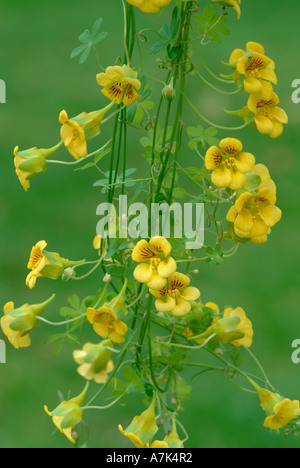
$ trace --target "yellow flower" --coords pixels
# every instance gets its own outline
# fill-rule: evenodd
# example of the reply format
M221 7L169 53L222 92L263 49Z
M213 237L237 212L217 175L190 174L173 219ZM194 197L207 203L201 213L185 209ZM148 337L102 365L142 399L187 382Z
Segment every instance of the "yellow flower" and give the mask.
M239 238L246 239L251 239L254 243L259 244L267 242L268 236L271 232L271 228L279 222L282 216L281 210L276 205L276 193L268 188L263 188L258 190L258 194L247 192L243 193L238 199L233 207L229 211L227 215L227 220L234 224L234 229L235 233Z
M270 98L271 99L265 99L258 95L251 95L249 98L247 106L248 106L249 110L255 114L254 118L254 122L256 126L258 131L263 134L269 134L271 138L277 138L282 134L283 130L283 124L288 124L288 117L285 111L278 106L279 102L280 102L278 97L274 92Z
M152 402L147 410L140 415L135 417L129 426L124 430L120 424L119 429L121 433L127 437L134 443L137 448L149 448L150 442L158 430L158 427L155 421L155 416L156 396L154 396ZM156 440L155 444L162 443ZM154 448L153 446L150 448Z
M188 339L202 343L213 335L217 335L212 339L226 343L230 343L236 347L244 346L248 348L251 347L253 339L253 330L251 321L247 317L243 309L239 307L235 309L229 308L225 310L223 318L214 322L206 331L198 335L192 336Z
M172 0L127 0L128 3L137 7L142 11L148 13L156 13L160 11L160 8L164 7L170 4Z
M45 412L50 416L51 416L54 424L59 430L62 433L66 436L71 443L76 443L74 439L72 434L74 429L76 425L82 421L83 413L82 408L84 404L84 400L89 386L89 383L88 383L82 393L76 397L68 401L62 402L54 411L50 412L47 406L44 406Z
M30 187L30 180L43 172L47 170L47 159L48 161L56 150L61 146L62 142L52 148L48 149L39 149L35 147L24 151L19 151L19 146L16 146L14 150L14 155L15 157L14 162L16 173L23 188L27 192Z
M97 136L101 132L100 127L102 121L108 111L114 104L113 102L108 106L101 110L89 113L82 113L72 119L69 119L66 111L64 109L60 114L59 121L62 125L61 132L61 137L65 146L73 157L77 160L87 157L87 142Z
M285 399L280 395L276 393L271 392L258 386L255 382L249 379L248 380L253 386L256 390L258 394L262 408L263 408L267 415L267 418L265 419L264 426L269 428L272 430L277 430L282 428L289 424L292 421L298 418L300 410L300 404L298 400L291 401L290 399Z
M1 319L1 327L3 332L7 337L10 342L16 349L29 347L31 343L29 333L40 325L40 323L37 317L41 315L48 304L54 299L55 295L54 294L51 298L43 303L35 305L30 305L26 304L16 310L13 302L7 303L4 308L4 315Z
M127 326L122 320L118 320L116 312L112 309L106 306L102 306L98 311L90 307L87 311L87 317L90 323L93 324L93 328L96 333L103 338L108 338L112 341L116 343L122 343L126 340L124 337L128 330Z
M78 373L83 377L88 380L93 380L97 383L105 383L108 378L108 374L112 372L114 368L113 362L110 358L113 351L110 349L113 345L110 340L105 340L97 345L89 343L85 344L82 350L77 350L73 352L73 355L75 362L81 366L78 369Z
M235 75L237 82L240 78L240 76L244 76L244 90L250 94L259 94L264 99L270 99L273 93L273 88L271 83L277 84L277 77L275 73L275 64L273 60L265 56L265 49L261 44L253 42L248 42L246 46L246 51L237 48L231 55L230 60L230 64L236 67L236 73Z
M222 342L230 342L233 346L237 347L244 346L250 348L252 344L253 338L253 329L251 321L247 317L243 309L239 307L235 309L227 308L224 313L224 319L229 318L238 318L239 322L232 332L226 333L221 339ZM221 320L217 324L217 329L222 329L222 326L220 324ZM241 334L243 336L237 336Z
M192 302L196 301L201 295L200 291L194 287L189 287L191 281L189 277L180 273L175 273L169 276L167 285L159 290L150 289L150 293L157 298L155 305L158 312L164 312L162 313L170 312L177 317L184 316L190 313L192 308Z
M70 267L78 265L85 262L83 261L73 262L63 258L57 253L47 252L44 250L48 244L44 241L39 241L32 249L28 265L28 269L32 270L27 277L26 281L26 285L32 290L36 284L36 282L38 277L44 277L52 279L57 279L63 274L64 270Z
M123 66L112 66L107 68L105 73L98 74L96 78L99 85L103 87L102 93L108 98L118 104L122 102L126 106L133 104L141 98L137 91L141 88L141 82L137 79L138 75L134 70L124 64Z
M292 401L288 399L285 399L278 403L274 406L274 415L267 417L264 423L264 426L269 428L272 430L276 430L284 427L290 423L293 420L298 418L300 409L300 404L298 400Z
M212 0L210 1L214 4L219 4L228 7L233 7L237 14L239 20L241 16L241 7L240 9L241 0Z
M137 281L141 283L146 283L150 289L159 289L164 287L167 283L166 278L177 270L177 265L174 259L170 255L172 248L170 243L164 237L156 237L151 239L149 243L145 240L142 240L137 244L132 253L132 258L134 262L140 263L136 268L134 272L134 276Z
M243 187L247 181L247 177L246 173L252 170L255 164L255 157L250 153L243 152L243 145L238 139L228 138L221 141L219 147L213 146L207 151L205 159L205 165L207 169L213 171L211 177L213 184L220 188L228 187L233 190L237 190Z

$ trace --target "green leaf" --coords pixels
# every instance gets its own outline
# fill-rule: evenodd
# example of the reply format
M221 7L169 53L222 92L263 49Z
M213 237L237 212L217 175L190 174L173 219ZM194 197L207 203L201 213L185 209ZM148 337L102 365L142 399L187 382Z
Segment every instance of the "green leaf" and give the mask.
M108 33L106 32L102 32L98 34L97 34L93 40L92 39L92 44L95 45L103 41L108 37Z
M79 63L82 64L87 60L90 54L91 50L91 45L88 45L82 54L79 60Z
M100 18L96 20L92 28L91 33L91 37L94 39L98 32L101 28L103 21L103 20L104 19Z
M221 34L225 36L229 36L230 34L230 30L228 28L221 26L216 26L214 29L220 34Z
M73 308L66 307L62 307L60 311L60 315L65 318L76 318L74 317L78 316L78 310L74 310Z
M203 16L206 21L210 24L211 24L213 20L215 15L215 11L213 5L212 7L211 5L204 8L203 12Z
M71 306L72 307L77 310L80 308L80 303L81 305L79 297L77 295L73 295L68 298L68 301Z
M89 30L87 28L79 37L79 41L86 44L90 44L91 42L91 35Z
M204 128L200 125L198 125L197 128L193 127L188 127L186 131L187 131L187 134L191 137L201 137L203 136Z
M170 35L172 39L175 39L177 35L179 28L180 24L179 11L177 7L173 10L171 25L170 34Z
M153 55L157 54L159 52L166 47L169 43L169 41L165 40L161 41L159 41L153 45L150 51L150 54Z
M70 58L72 59L76 57L82 53L86 48L87 46L84 44L83 44L79 46L74 49L71 54Z
M65 335L63 334L56 334L51 336L43 343L46 345L51 343L61 338L63 338L61 337Z

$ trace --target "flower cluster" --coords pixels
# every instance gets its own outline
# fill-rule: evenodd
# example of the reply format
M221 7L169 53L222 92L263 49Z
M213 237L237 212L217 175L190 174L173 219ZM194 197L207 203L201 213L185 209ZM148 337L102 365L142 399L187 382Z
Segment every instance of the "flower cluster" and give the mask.
M140 241L133 250L132 255L132 260L140 264L136 267L134 274L136 280L142 283L146 283L152 296L156 298L155 304L157 311L166 313L169 312L178 317L185 316L191 311L192 303L200 298L200 291L194 287L190 287L191 279L187 276L177 272L177 263L170 255L172 248L171 244L164 237L156 237L151 239L149 243L145 240Z
M219 147L215 146L209 148L206 154L205 161L206 168L211 171L211 181L217 188L230 189L235 192L235 203L230 209L227 215L227 220L230 224L231 229L233 226L235 238L245 240L250 239L257 244L261 244L266 242L270 233L272 228L279 222L282 216L282 212L276 205L276 186L270 175L269 171L265 165L257 164L255 157L250 153L243 152L243 146L241 141L232 138L228 138L221 141Z
M189 145L204 161L204 167L182 167L180 156L185 124L183 100L207 123L184 92L189 73L195 72L206 84L210 84L197 69L197 64L191 54L191 47L195 48L206 70L210 72L197 48L200 38L201 47L229 31L221 25L226 24L227 7L231 7L241 16L241 0L210 0L212 4L225 7L217 16L212 5L204 8L203 16L193 16L200 8L197 2L184 0L173 9L170 27L166 24L157 32L160 40L152 47L152 52L166 52L165 59L157 59L158 67L168 73L163 81L154 77L154 81L164 85L158 107L149 99L154 93L147 81L149 77L142 69L142 44L147 41L146 32L154 29L137 30L134 5L146 13L157 13L172 0L127 0L122 2L124 17L124 64L117 57L113 66L101 67L96 80L109 104L99 110L70 117L65 109L59 113L60 141L54 148L44 149L32 148L25 151L14 150L14 165L21 185L27 191L33 178L46 170L49 164L77 165L84 161L80 169L96 168L105 178L93 183L106 195L109 206L121 193L131 197L130 187L136 186L131 201L143 197L143 203L167 201L171 204L182 196L203 201L208 218L205 243L206 256L198 256L189 249L183 238L171 241L161 236L148 238L148 234L131 235L137 243L122 235L116 221L132 221L132 214L109 216L107 235L94 237L95 260L71 261L54 252L48 252L46 241L40 241L33 247L29 258L26 284L30 290L35 287L38 278L69 281L85 279L101 268L103 272L102 284L82 301L76 294L67 298L70 306L60 309L63 322L50 322L41 315L55 296L41 304L16 307L13 302L6 303L0 324L4 334L16 349L30 347L32 332L44 322L55 327L66 326L66 331L52 336L48 341L68 342L77 346L72 354L79 376L88 381L82 393L74 398L65 400L52 412L45 407L55 426L73 443L78 445L84 431L75 432L76 426L84 423L83 418L86 409L103 409L111 407L128 394L146 393L147 409L135 417L126 429L119 425L119 431L138 448L182 448L188 436L182 441L178 434L177 427L187 434L177 417L189 395L189 386L181 375L185 364L196 372L191 380L209 370L218 371L228 380L247 392L253 393L233 380L239 378L254 387L267 416L264 425L274 431L287 426L292 432L299 423L300 403L283 397L271 386L261 365L250 349L253 342L253 324L242 307L220 307L214 302L202 302L201 292L191 280L200 270L190 271L190 265L201 261L217 264L236 253L240 243L264 244L283 214L277 206L277 188L266 166L259 163L246 144L235 138L214 139L218 125L205 129L200 125L186 129L191 140ZM248 41L246 50L238 49L232 53L228 66L235 70L229 81L249 94L247 106L235 113L246 121L240 130L249 124L273 138L280 136L289 117L278 105L280 101L273 88L277 83L274 61L266 56L264 46ZM149 130L148 136L140 139L151 167L145 169L147 179L131 179L137 168L128 168L129 126L134 130ZM107 35L98 32L103 19L98 19L92 28L79 37L83 43L72 55L86 54ZM242 348L252 357L265 378L265 389L259 386L263 379L241 369L239 356ZM88 153L89 142L100 135L103 125L114 117L111 137L92 153ZM200 349L217 358L219 367L196 359ZM90 406L111 387L113 399L105 406ZM135 43L140 49L140 74L131 66ZM187 177L197 188L197 196L188 194L180 178ZM66 149L71 161L52 160L52 155L61 148ZM110 157L109 172L97 165L106 155ZM85 405L89 384L97 386L94 395ZM200 23L198 35L193 24L194 17ZM207 150L204 159L199 150L200 145ZM227 251L225 244L227 240L235 245ZM79 267L87 269L81 277L77 274ZM228 232L224 234L223 221L228 222ZM157 435L161 425L165 428L162 437ZM185 264L186 268L181 273L179 266ZM190 360L190 350L197 351ZM211 85L214 90L227 93Z
M229 66L234 69L234 78L239 84L243 86L246 92L250 94L246 108L240 111L240 116L247 119L250 113L254 113L254 124L259 132L263 134L268 134L272 138L277 138L283 133L283 125L288 123L288 117L285 111L278 106L280 101L273 89L273 85L277 85L278 81L275 71L275 65L274 61L265 55L265 49L261 44L254 42L248 42L246 46L246 51L242 49L238 49L234 50L230 57Z
M20 152L18 145L14 150L14 163L17 177L26 192L30 187L30 180L47 170L48 164L50 164L52 155L64 144L70 155L77 161L88 157L88 150L87 146L88 142L98 136L101 132L101 126L107 113L115 104L119 104L123 102L124 106L128 106L137 102L142 97L137 92L141 87L141 83L138 79L138 75L136 71L124 64L123 67L119 66L108 67L105 73L101 73L96 76L98 84L105 88L101 92L112 101L108 106L99 110L88 113L84 112L70 119L65 109L61 111L59 117L59 121L61 125L60 135L61 139L59 143L53 147L48 149L39 149L35 147ZM73 164L66 162L58 162L61 164Z

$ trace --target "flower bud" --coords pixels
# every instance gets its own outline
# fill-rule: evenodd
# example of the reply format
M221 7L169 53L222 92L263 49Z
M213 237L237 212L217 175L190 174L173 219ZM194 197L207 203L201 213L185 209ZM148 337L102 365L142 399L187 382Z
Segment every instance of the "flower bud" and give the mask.
M176 96L176 92L174 88L174 79L172 78L169 85L166 85L162 92L163 95L165 99L169 101L173 101L174 100Z
M103 279L103 282L106 283L110 283L112 279L112 276L109 274L107 272Z

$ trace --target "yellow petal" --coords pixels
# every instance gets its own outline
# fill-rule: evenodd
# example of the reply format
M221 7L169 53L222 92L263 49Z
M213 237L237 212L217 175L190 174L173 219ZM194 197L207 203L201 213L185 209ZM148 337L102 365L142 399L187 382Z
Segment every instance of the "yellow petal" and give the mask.
M237 171L232 171L231 174L232 179L230 184L229 187L232 190L238 190L244 187L248 179L247 175L241 172Z
M250 153L245 152L241 152L236 158L235 164L238 170L245 173L250 171L254 168L255 164L256 161L254 156Z
M205 163L206 169L210 170L214 170L218 168L221 163L223 159L222 153L218 147L214 146L213 146L206 152Z
M171 287L172 290L177 290L181 291L185 289L189 286L191 281L189 277L181 273L177 273L179 272L175 273L169 277L169 280Z
M262 81L252 77L251 77L244 79L244 88L247 93L252 94L258 94L262 91L263 85L262 86Z
M250 211L247 210L240 212L235 221L235 227L240 231L245 233L246 234L250 232L253 226L253 218L250 212Z
M172 311L172 313L174 316L181 317L186 315L190 313L191 309L191 304L185 300L181 298L179 298L175 307Z
M232 179L232 175L230 170L226 167L221 167L215 170L214 170L211 176L212 183L217 187L220 188L229 187L231 183Z
M226 220L232 223L236 222L235 221L237 216L238 216L238 212L236 210L235 206L232 206L228 212L227 215Z
M240 140L233 138L227 138L220 141L220 148L228 154L236 154L242 152L243 146Z
M169 241L163 237L158 237L152 238L149 243L152 249L153 248L160 254L162 254L167 258L170 254L172 250L172 247Z
M282 109L278 107L275 107L271 109L271 115L276 119L283 124L287 124L289 120L286 112Z
M150 247L150 246L146 240L142 240L137 243L132 253L132 260L138 263L144 262L156 256L154 249Z
M241 56L242 54L243 56L244 50L240 49L237 49L233 51L231 55L229 63L231 64L237 61Z
M185 300L190 301L192 302L198 300L200 297L201 295L200 290L194 287L189 287L182 291L181 295Z
M177 268L177 264L175 260L171 257L169 257L168 260L160 262L157 269L158 273L161 277L166 278L170 276L172 274L176 272Z
M263 55L265 54L265 49L261 44L256 42L251 42L251 41L247 43L246 48L248 52L255 52L259 53Z
M151 280L153 276L153 272L154 273L151 265L150 264L142 263L137 266L134 272L134 276L136 280L137 281L141 283L149 283Z
M162 299L157 299L155 303L155 306L158 312L164 312L162 313L168 312L172 312L175 307L176 307L176 303L174 299L170 297L167 297L165 301L161 300Z
M262 206L260 209L260 215L264 222L268 227L272 227L280 221L282 217L282 211L276 206Z
M273 130L274 127L272 122L269 118L262 115L257 115L254 119L256 125L258 130L261 134L270 134Z
M147 283L147 287L150 289L155 290L159 290L163 288L167 285L167 280L166 278L162 278L156 271L152 271L152 276L150 281L148 282Z
M14 302L8 302L4 307L4 314L8 314L9 312L13 311L15 306L14 307Z

